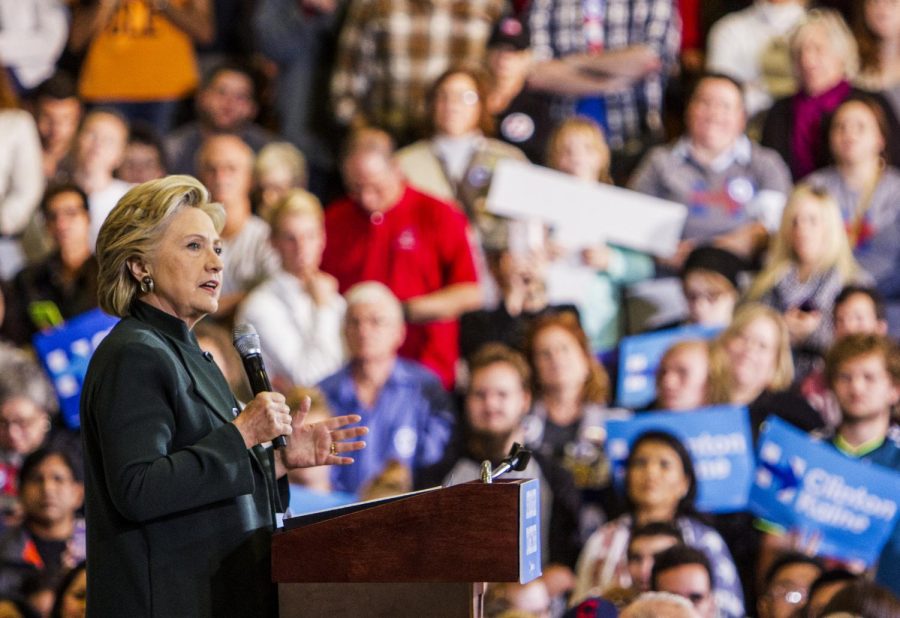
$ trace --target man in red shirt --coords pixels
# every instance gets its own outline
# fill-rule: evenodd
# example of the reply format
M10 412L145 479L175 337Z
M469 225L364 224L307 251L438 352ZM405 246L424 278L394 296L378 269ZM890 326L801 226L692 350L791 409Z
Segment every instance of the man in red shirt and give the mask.
M403 304L408 336L400 350L401 355L419 361L435 371L448 389L453 385L458 349L458 318L462 313L481 307L482 300L474 265L465 215L452 205L422 193L409 186L393 159L394 146L390 137L380 130L364 129L353 135L344 156L342 169L348 196L332 204L325 212L325 230L328 237L321 268L337 278L341 293L360 281L373 280L386 284Z

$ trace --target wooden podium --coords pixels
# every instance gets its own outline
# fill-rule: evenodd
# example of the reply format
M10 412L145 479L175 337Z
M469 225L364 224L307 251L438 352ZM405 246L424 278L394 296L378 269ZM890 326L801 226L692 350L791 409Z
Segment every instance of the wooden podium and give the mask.
M281 617L326 617L337 616L458 618L479 617L483 582L526 582L540 575L540 500L537 480L509 479L487 484L477 481L444 488L436 488L376 501L355 504L285 520L285 527L274 534L272 544L272 579L279 584Z

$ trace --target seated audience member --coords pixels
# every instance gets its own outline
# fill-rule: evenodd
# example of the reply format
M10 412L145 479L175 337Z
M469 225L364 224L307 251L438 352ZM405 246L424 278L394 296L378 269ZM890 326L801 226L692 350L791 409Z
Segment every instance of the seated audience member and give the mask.
M40 449L27 456L20 471L20 498L23 514L22 524L5 529L0 535L0 594L18 593L25 577L41 571L51 576L60 575L85 558L84 523L76 516L84 501L84 487L68 454L62 451L50 449Z
M822 610L836 593L859 579L859 576L843 568L836 568L825 571L810 584L806 603L798 613L798 618L820 618Z
M769 109L775 99L792 94L797 90L788 50L787 37L806 12L806 0L760 0L739 11L733 12L716 21L710 28L707 43L706 66L708 70L728 75L743 84L749 117Z
M307 163L304 154L291 144L287 142L271 142L262 148L257 155L254 166L254 181L256 197L255 210L260 217L268 220L274 206L293 190L307 188Z
M358 453L353 464L333 467L333 486L340 491L358 492L365 483L380 472L389 460L395 460L410 467L414 471L439 461L452 435L455 420L450 398L435 375L419 363L397 357L405 334L402 305L385 285L375 282L364 282L350 288L345 295L347 306L344 327L349 363L319 384L332 410L339 414L353 413L362 415L362 423L369 427L366 448Z
M138 184L164 177L167 173L167 160L162 142L159 137L149 125L135 124L131 127L122 163L117 171L118 178L132 184Z
M846 284L863 283L867 277L853 257L835 200L826 191L801 184L793 192L784 211L780 228L771 248L767 264L754 281L747 294L747 300L768 305L783 315L787 327L795 365L796 380L805 377L833 340L832 316L834 299Z
M498 618L506 615L506 612L517 611L530 618L551 618L551 600L546 585L542 579L538 578L525 584L511 583L489 583L484 598L484 618Z
M619 614L619 618L702 618L689 600L675 594L664 592L648 592L643 594L630 604Z
M891 617L900 615L900 600L886 588L876 583L863 580L859 580L848 585L836 593L832 598L822 609L820 614L821 618L845 618L849 616L867 618Z
M840 14L831 9L814 9L809 11L793 31L789 40L790 55L799 86L798 93L777 100L767 114L764 122L761 142L779 153L787 163L795 181L828 164L827 134L833 113L842 102L864 93L850 84L858 71L859 60L857 43ZM869 95L876 97L888 120L890 160L900 160L896 155L900 154L900 125L886 100L878 95Z
M97 307L97 287L98 265L93 255L90 234L90 217L87 195L75 184L62 184L49 187L42 198L40 206L47 232L55 247L54 251L40 262L26 267L15 278L12 290L25 314L16 317L27 324L28 341L38 331L59 325L64 321Z
M632 588L641 592L648 592L651 588L651 575L656 555L676 545L684 543L681 532L673 523L659 521L649 523L632 530L628 542L627 553L628 571L631 578Z
M543 164L546 157L547 144L555 122L552 112L552 99L545 93L538 92L528 87L527 80L533 60L531 48L531 34L528 22L513 16L506 16L497 21L487 44L487 63L490 73L491 81L485 104L488 112L493 116L497 127L497 138L519 148L533 164Z
M680 412L694 410L709 404L709 344L703 340L692 339L681 341L672 345L662 356L656 375L656 399L648 408Z
M86 561L81 561L67 572L65 576L61 579L57 588L53 607L49 615L50 618L84 618L86 609Z
M55 600L56 590L59 578L58 574L54 577L42 571L27 577L23 582L20 588L21 593L20 595L35 612L40 616L49 616Z
M778 557L768 570L763 579L762 591L757 601L757 618L792 618L797 610L806 603L810 585L823 573L823 565L819 560L797 552L788 552Z
M708 558L703 552L688 546L675 546L656 555L651 577L651 586L654 591L668 592L688 599L702 618L715 618L720 615L720 610L717 606L717 598L712 567Z
M853 26L853 32L858 43L860 55L860 70L855 83L865 90L882 93L889 102L895 114L900 114L900 56L894 46L900 31L897 26L900 15L900 5L880 0L865 0L857 2L848 2L855 10L850 22Z
M895 289L895 267L900 257L900 219L894 198L900 190L900 171L894 166L900 162L888 159L887 144L889 137L887 121L880 105L872 97L861 96L842 103L835 111L829 134L830 149L834 159L834 164L810 174L804 181L814 186L825 188L837 201L853 253L862 267L874 277L876 286L888 296L892 313L900 311L900 291Z
M843 288L835 299L833 313L834 337L836 341L850 334L869 334L886 335L888 331L884 302L876 290L864 286L851 285ZM819 361L799 386L800 392L821 415L826 425L831 429L840 423L840 409L828 385L825 375L824 361Z
M702 75L690 96L685 115L686 133L674 145L657 147L646 155L629 183L631 189L684 204L689 210L678 251L674 256L659 262L663 267L677 271L681 269L688 254L698 246L713 244L750 261L760 253L767 239L767 231L775 227L791 183L789 171L776 152L751 142L745 134L746 114L741 87L737 82L723 75Z
M740 296L739 275L748 268L747 263L731 252L715 247L698 247L688 255L681 272L682 290L687 303L688 310L687 323L713 327L725 327L730 324Z
M458 484L481 478L481 462L488 460L496 467L508 454L513 444L523 442L522 422L531 402L531 372L523 356L501 344L488 344L470 362L470 379L465 399L464 427L459 440L450 447L440 463L422 471L416 478L416 486L425 487L446 483ZM579 544L577 523L579 498L570 475L553 461L537 451L533 455L524 471L507 473L503 478L535 478L540 479L542 523L541 537L545 580L552 598L571 587L571 568L574 564Z
M281 268L273 276L250 292L238 309L236 322L254 324L259 335L263 357L273 384L313 385L339 369L344 360L341 330L345 307L345 301L338 292L336 279L320 270L321 257L326 243L321 205L316 197L302 189L293 189L276 204L270 216L271 243L279 257Z
M867 334L852 334L837 341L826 356L826 376L841 409L841 422L827 440L837 451L850 458L900 471L900 432L892 420L892 411L900 400L900 349L897 344L885 336ZM900 594L900 524L896 524L875 566L875 581L886 586L896 594ZM771 533L764 535L761 565L765 565L773 553L790 542L788 536Z
M200 171L198 164L198 153L206 140L215 135L226 134L236 135L256 153L265 145L274 139L274 135L253 122L258 111L256 78L250 68L234 63L226 63L213 68L205 78L196 96L197 119L178 128L164 139L171 171L175 173L197 175Z
M605 451L606 421L612 418L626 418L631 415L625 410L607 408L610 397L610 380L603 367L591 353L586 336L574 314L566 312L542 316L534 321L527 342L526 348L533 372L535 399L530 413L525 420L525 444L560 464L571 473L586 502L582 510L581 528L584 538L605 520L606 512L611 511L615 501L610 485L609 464Z
M70 75L62 71L58 71L36 88L31 94L32 108L36 121L41 143L43 174L48 181L59 180L73 145L82 115L82 104L78 97L75 83Z
M743 597L735 565L727 547L719 534L696 517L693 504L696 496L696 479L690 455L678 439L667 433L649 430L633 442L626 464L625 487L627 512L596 531L586 543L579 557L576 571L577 581L572 598L578 600L594 590L601 591L615 585L628 588L633 584L628 567L627 542L633 528L656 522L670 522L680 531L685 544L701 550L713 566L717 605L724 616L744 616Z
M227 322L233 314L235 308L246 296L249 291L276 272L278 268L278 258L269 241L270 229L266 222L252 213L251 202L253 151L242 139L234 135L225 134L212 136L205 141L197 154L200 181L209 189L212 200L223 204L226 214L226 221L222 233L224 269L222 275L222 290L216 318Z
M581 323L590 340L592 350L603 352L613 348L622 334L620 325L622 321L619 310L622 300L622 287L654 276L653 260L646 254L599 242L571 255L562 255L551 263L548 274L548 295L555 302L573 302L578 307ZM602 130L596 122L586 117L573 117L562 121L550 138L547 160L548 166L587 182L613 183L610 174L611 155ZM580 271L583 285L573 284L572 278Z
M9 82L8 73L0 68L0 133L3 137L0 141L0 279L7 279L20 269L24 261L23 247L19 237L26 228L39 201L45 183L41 170L41 148L34 118L27 112L19 107L19 101Z
M328 241L323 256L321 269L336 277L342 294L355 283L372 279L384 283L403 304L403 313L409 329L400 354L418 361L435 371L446 388L452 386L458 353L458 318L463 313L480 307L482 298L477 279L465 216L453 206L422 193L408 185L393 157L392 139L381 130L365 129L351 135L343 161L343 173L348 195L326 209L325 228Z
M114 177L114 173L123 161L129 133L129 126L126 120L117 112L107 109L96 109L86 115L76 136L71 180L88 195L91 225L91 246L93 250L101 226L109 213L131 185Z
M754 441L758 434L760 426L768 415L773 414L805 431L811 431L823 425L820 415L800 396L788 390L793 382L794 370L790 349L788 329L784 319L777 311L765 305L747 304L737 311L732 322L712 344L710 358L710 402L748 406Z

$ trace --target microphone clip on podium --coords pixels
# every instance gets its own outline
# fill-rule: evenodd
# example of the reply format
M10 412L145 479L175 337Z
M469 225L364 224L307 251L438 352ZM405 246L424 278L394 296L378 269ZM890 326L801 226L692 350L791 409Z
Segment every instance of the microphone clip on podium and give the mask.
M498 466L496 470L493 470L491 462L486 459L481 465L481 479L483 483L490 484L498 477L512 470L521 472L525 470L529 463L532 455L531 451L525 448L520 443L513 443L508 455Z

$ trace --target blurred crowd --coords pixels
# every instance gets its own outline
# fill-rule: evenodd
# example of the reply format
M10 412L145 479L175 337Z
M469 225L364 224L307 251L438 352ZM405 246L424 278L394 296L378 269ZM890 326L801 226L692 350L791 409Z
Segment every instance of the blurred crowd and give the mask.
M223 287L218 311L193 329L242 401L251 396L229 333L236 322L255 325L273 385L295 405L311 396L314 418L356 412L371 431L353 466L292 472L292 514L480 477L481 461L501 462L516 441L534 451L524 477L541 479L543 577L529 584L490 584L484 604L487 616L755 616L900 615L900 527L894 530L877 564L868 568L818 554L816 543L743 513L699 513L695 471L685 445L667 432L646 432L630 447L623 491L615 490L605 449L606 422L657 410L684 413L721 403L747 406L754 439L773 414L851 457L900 472L900 201L900 1L686 0L0 0L0 356L0 608L22 617L84 615L83 463L78 428L59 414L58 397L33 348L33 337L97 307L95 241L105 218L131 186L171 174L195 175L225 209ZM539 220L494 215L487 196L502 161L549 167L572 183L614 186L686 206L686 222L676 250L662 257L613 243L598 228L595 242L575 247ZM710 337L682 339L661 356L653 402L637 410L616 406L621 338L687 326L707 327Z

